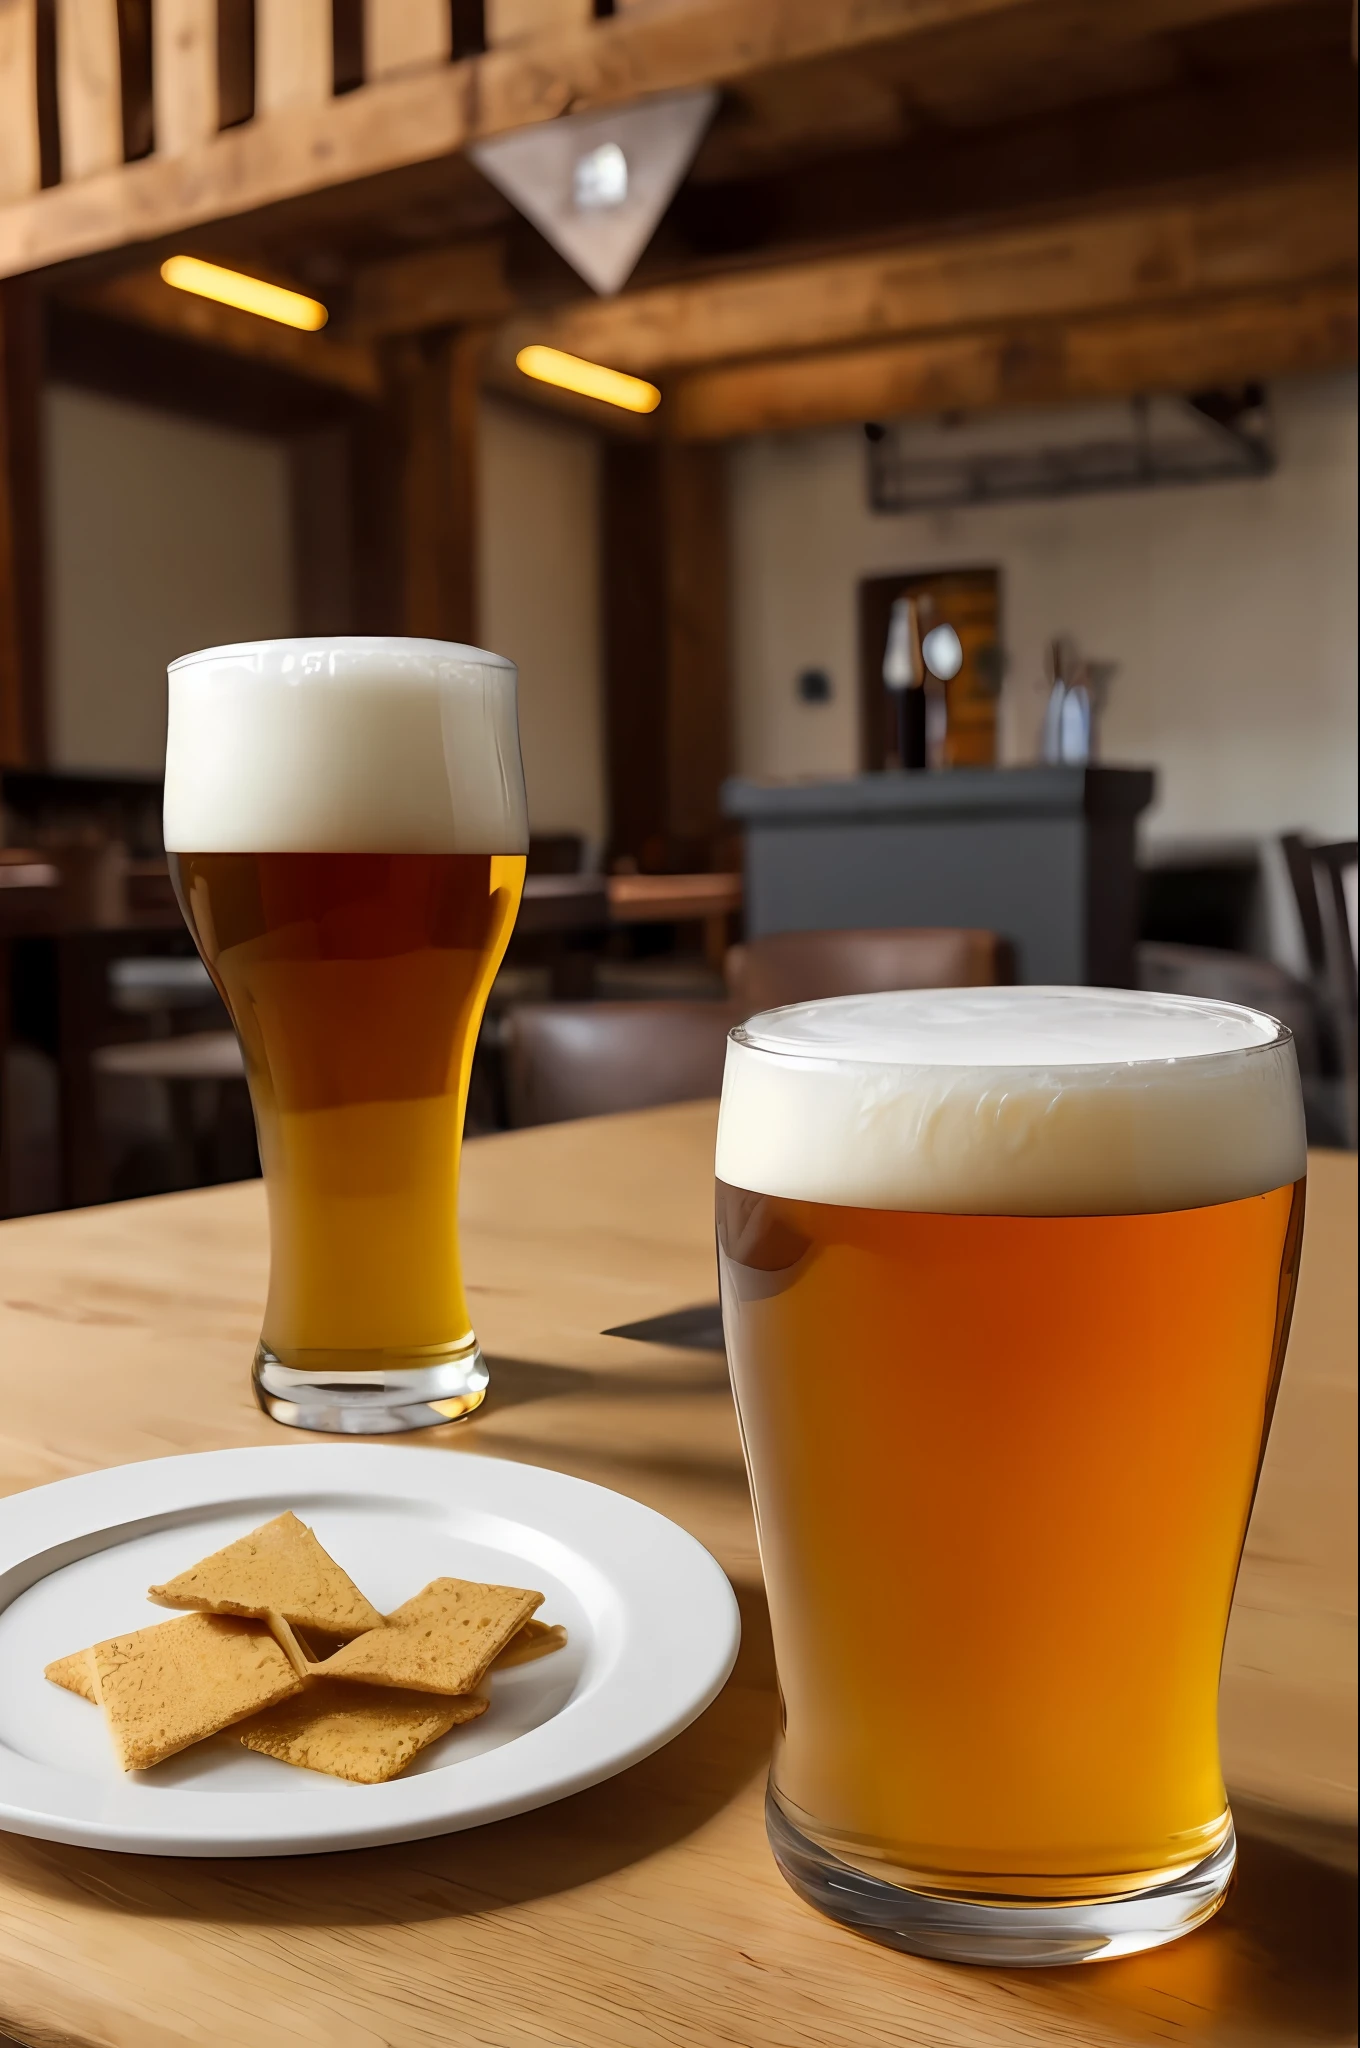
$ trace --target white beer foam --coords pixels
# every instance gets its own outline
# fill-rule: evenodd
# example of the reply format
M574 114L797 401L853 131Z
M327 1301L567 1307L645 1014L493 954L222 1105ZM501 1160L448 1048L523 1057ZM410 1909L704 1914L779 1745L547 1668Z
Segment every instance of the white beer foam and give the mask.
M527 849L528 827L516 715L516 668L504 658L473 647L420 639L350 637L276 640L216 648L186 656L170 665L165 797L165 844L173 852L300 851L522 853Z
M1251 1009L1186 997L1100 989L1028 987L907 992L819 1001L756 1015L729 1038L717 1143L718 1178L750 1191L845 1206L946 1213L1049 1215L1149 1213L1219 1204L1291 1183L1306 1170L1303 1110L1292 1039L1273 1019Z

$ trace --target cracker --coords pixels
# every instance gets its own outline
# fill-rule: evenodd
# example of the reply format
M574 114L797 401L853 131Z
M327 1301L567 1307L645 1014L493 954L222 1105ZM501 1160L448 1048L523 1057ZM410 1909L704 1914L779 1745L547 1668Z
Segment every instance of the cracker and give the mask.
M566 1626L548 1624L536 1619L529 1619L494 1660L490 1669L498 1671L536 1660L565 1647L567 1640Z
M492 1662L542 1603L542 1593L441 1577L389 1615L385 1626L351 1641L317 1667L318 1676L339 1677L451 1696L471 1692Z
M439 1698L426 1693L324 1680L310 1684L302 1694L251 1719L233 1731L243 1746L288 1763L363 1784L383 1783L400 1774L419 1752L453 1727L484 1714L490 1701L479 1695Z
M237 1722L301 1691L303 1683L264 1624L232 1617L194 1613L97 1644L89 1655L119 1761L125 1771L146 1769Z
M90 1650L81 1650L56 1660L45 1667L44 1675L46 1679L94 1704L98 1704Z
M297 1676L303 1679L310 1677L316 1661L305 1641L281 1614L270 1612L264 1618L271 1633L280 1646Z
M319 1629L347 1637L382 1626L383 1618L323 1548L311 1529L287 1511L165 1583L149 1589L148 1598L163 1606L262 1618L277 1612L291 1625Z

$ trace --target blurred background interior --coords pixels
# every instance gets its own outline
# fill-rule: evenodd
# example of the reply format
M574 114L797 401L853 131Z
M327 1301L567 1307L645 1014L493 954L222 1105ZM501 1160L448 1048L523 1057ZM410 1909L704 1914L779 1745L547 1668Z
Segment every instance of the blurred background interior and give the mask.
M473 1132L715 1093L727 1026L759 1006L867 988L1080 979L1226 997L1272 1010L1296 1031L1315 1143L1356 1143L1356 328L1354 23L1351 0L887 0L790 7L736 0L2 0L0 44L0 1214L204 1185L255 1171L253 1131L234 1041L170 893L159 829L167 660L198 646L273 635L396 632L482 642L516 659L533 837L524 912L483 1029L468 1117Z

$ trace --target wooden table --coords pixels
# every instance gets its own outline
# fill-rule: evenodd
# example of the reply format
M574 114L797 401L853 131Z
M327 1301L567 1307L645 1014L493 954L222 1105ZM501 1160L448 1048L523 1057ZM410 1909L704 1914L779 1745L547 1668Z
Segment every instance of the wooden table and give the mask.
M739 872L668 875L636 874L612 875L607 879L611 920L617 924L701 922L704 932L704 950L711 966L720 969L730 936L731 919L741 911L743 900L743 880Z
M883 1950L815 1916L782 1884L765 1846L760 1809L774 1704L771 1652L739 1447L721 1356L600 1336L601 1330L713 1299L710 1105L495 1136L468 1147L464 1208L475 1317L493 1360L493 1394L474 1422L427 1436L450 1456L493 1455L560 1467L623 1490L678 1519L713 1549L739 1589L746 1633L735 1677L704 1718L663 1752L609 1784L523 1819L409 1847L295 1860L205 1863L123 1857L0 1836L0 2030L20 2042L124 2048L451 2048L710 2048L975 2048L975 2044L1341 2044L1352 2039L1355 1369L1355 1160L1315 1156L1299 1312L1230 1637L1224 1692L1225 1744L1243 1838L1239 1887L1209 1928L1156 1954L1082 1969L1021 1973L932 1965ZM252 1405L247 1371L262 1304L267 1243L261 1186L245 1184L0 1227L0 1487L9 1491L109 1463L215 1446L289 1440Z

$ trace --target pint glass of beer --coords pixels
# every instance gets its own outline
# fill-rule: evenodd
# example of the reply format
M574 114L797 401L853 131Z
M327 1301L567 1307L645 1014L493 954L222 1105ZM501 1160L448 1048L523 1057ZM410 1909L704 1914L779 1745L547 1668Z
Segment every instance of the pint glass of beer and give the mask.
M782 1709L766 1814L775 1857L797 1892L829 1914L897 1947L954 1960L1037 1965L1115 1956L1170 1940L1208 1918L1224 1896L1236 1850L1219 1760L1216 1692L1229 1609L1288 1332L1303 1211L1306 1140L1291 1036L1259 1012L1195 999L1106 990L985 988L850 997L755 1016L730 1037L717 1149L720 1267L726 1335L768 1590Z
M488 1379L463 1294L457 1231L458 1164L469 1073L486 997L510 935L523 885L527 832L513 664L476 648L418 639L278 640L193 653L170 666L164 831L176 893L199 950L232 1017L244 1054L269 1205L272 1269L253 1377L258 1401L279 1422L336 1432L387 1433L457 1419L481 1403Z

